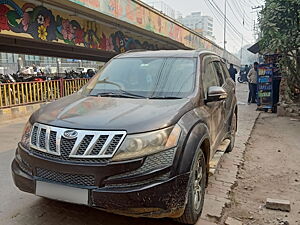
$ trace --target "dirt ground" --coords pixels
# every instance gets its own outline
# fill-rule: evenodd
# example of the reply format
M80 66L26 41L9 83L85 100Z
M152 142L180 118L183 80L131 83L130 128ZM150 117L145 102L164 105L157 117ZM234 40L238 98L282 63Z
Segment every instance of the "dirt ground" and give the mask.
M274 114L262 113L259 117L247 145L244 165L240 170L237 188L233 190L231 207L226 210L226 214L231 217L239 219L245 224L253 224L257 225L266 224L281 224L300 225L300 121L286 117L278 117ZM284 212L266 209L265 206L266 198L271 198L287 200L291 201L291 212Z

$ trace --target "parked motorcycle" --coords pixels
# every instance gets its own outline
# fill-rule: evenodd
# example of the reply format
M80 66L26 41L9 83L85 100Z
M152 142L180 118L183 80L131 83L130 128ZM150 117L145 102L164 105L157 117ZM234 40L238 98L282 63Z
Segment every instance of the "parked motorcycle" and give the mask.
M239 74L239 75L238 79L237 79L239 83L244 83L248 82L247 73L246 71L241 71Z

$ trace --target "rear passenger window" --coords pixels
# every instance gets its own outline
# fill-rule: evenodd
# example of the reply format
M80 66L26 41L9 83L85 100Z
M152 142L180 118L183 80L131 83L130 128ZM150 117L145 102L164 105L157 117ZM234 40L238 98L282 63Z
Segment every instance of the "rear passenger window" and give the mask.
M219 61L214 61L213 64L217 74L217 78L219 79L220 86L223 86L224 82L225 82L223 72L223 70Z
M207 98L208 88L214 86L220 86L219 79L218 80L216 74L215 69L211 57L207 57L205 58L204 59L204 64L203 62L204 69L204 73L202 74L202 78L204 93L205 98Z
M221 65L225 79L225 80L231 77L230 76L230 75L225 63L223 62L221 62Z

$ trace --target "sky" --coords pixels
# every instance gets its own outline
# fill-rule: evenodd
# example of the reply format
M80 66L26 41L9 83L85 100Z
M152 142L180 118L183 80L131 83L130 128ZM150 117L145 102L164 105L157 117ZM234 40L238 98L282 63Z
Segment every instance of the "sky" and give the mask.
M227 13L226 13L228 20L227 27L226 36L226 48L229 52L234 53L238 52L242 45L253 44L255 43L253 28L254 28L254 20L257 26L257 19L258 9L252 9L252 7L262 6L264 4L264 0L227 0ZM214 20L214 28L213 33L216 38L215 42L222 47L224 46L224 16L220 15L217 11L217 9L212 7L209 2L214 3L218 6L220 10L224 13L225 3L226 0L162 0L167 4L175 10L181 12L185 16L193 12L200 11L204 15L212 16ZM147 3L158 1L156 0L141 0Z

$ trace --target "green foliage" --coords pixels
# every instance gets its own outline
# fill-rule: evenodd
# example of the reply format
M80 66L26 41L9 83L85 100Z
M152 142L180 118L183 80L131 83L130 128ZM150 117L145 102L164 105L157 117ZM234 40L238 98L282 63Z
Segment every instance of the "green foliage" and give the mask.
M263 52L276 52L282 54L282 58L281 62L282 68L287 78L290 89L297 93L300 89L300 0L266 0L265 6L261 13L260 19L261 37L260 45L262 48Z

